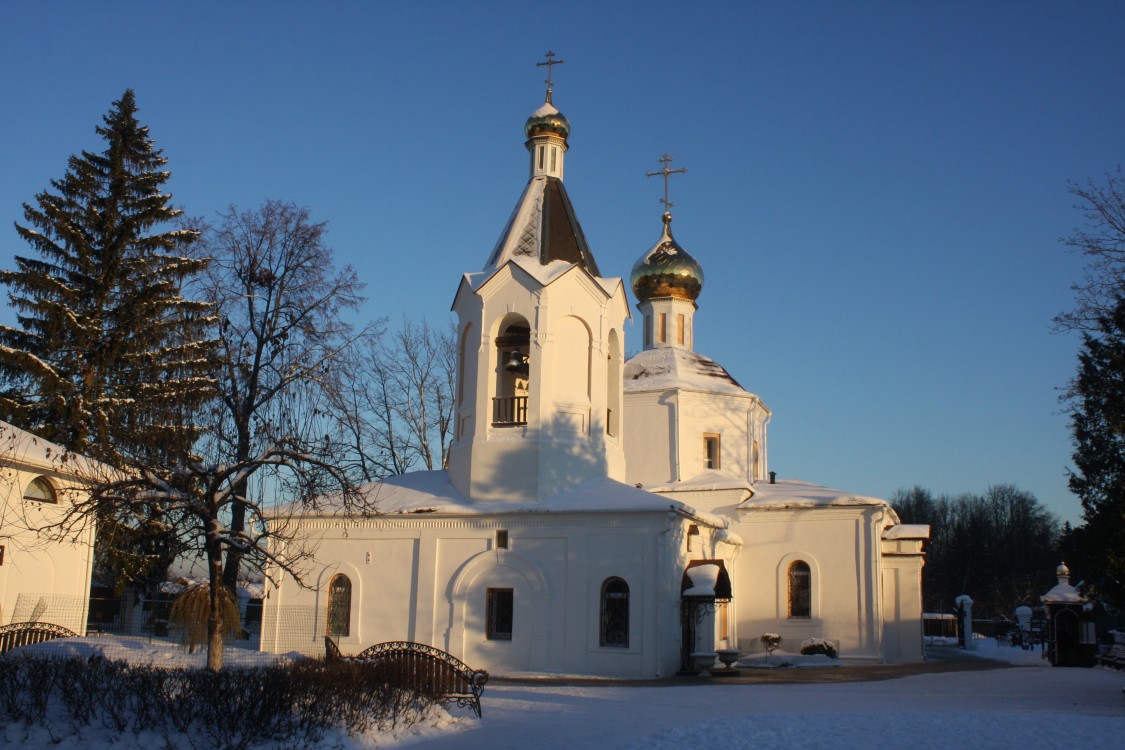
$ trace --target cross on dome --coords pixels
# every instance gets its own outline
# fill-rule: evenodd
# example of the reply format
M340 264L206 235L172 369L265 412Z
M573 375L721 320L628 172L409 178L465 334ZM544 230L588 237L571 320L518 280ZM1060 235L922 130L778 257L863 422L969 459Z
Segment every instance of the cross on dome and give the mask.
M645 176L663 176L664 182L664 197L660 200L665 206L666 212L670 212L671 207L674 205L669 199L669 179L670 175L675 174L686 173L686 168L682 168L673 170L669 169L669 164L674 160L669 154L665 153L658 161L662 163L662 170L653 172L647 172Z
M555 54L551 49L545 55L547 59L545 62L539 62L535 64L538 67L546 66L548 72L545 81L547 85L546 94L546 102L552 103L553 78L552 80L553 66L559 64L563 64L565 60L554 60Z

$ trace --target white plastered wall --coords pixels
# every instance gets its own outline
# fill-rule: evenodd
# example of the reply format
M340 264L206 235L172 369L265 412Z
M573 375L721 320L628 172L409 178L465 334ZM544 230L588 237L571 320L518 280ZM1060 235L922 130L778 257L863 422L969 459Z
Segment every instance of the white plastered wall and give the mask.
M653 677L674 673L678 665L678 582L683 563L681 517L662 512L602 514L507 514L502 516L386 517L331 526L311 518L309 533L322 535L321 548L331 550L334 563L312 573L317 589L302 589L291 577L281 576L279 586L270 586L264 615L262 649L271 652L323 653L323 623L327 615L326 584L337 571L353 576L353 636L341 640L340 649L347 654L386 640L414 640L444 649L472 666L503 674L534 671L629 677ZM629 586L630 637L628 647L599 646L600 585L608 577L621 577ZM512 588L515 606L511 641L497 641L486 638L485 610L488 588ZM508 530L509 549L496 548L496 531ZM311 617L321 624L315 633L298 626Z
M68 541L57 541L40 532L61 519L79 486L75 479L59 469L56 461L40 459L43 443L20 431L18 435L27 439L15 440L7 439L16 434L10 425L4 425L0 438L0 498L3 504L0 519L0 543L3 547L3 560L0 566L0 625L28 618L38 610L38 619L84 634L88 609L93 555L94 523L90 521ZM25 490L35 478L42 478L53 488L58 503L54 504L24 499ZM31 449L25 453L20 446L27 446ZM53 455L62 456L61 448Z

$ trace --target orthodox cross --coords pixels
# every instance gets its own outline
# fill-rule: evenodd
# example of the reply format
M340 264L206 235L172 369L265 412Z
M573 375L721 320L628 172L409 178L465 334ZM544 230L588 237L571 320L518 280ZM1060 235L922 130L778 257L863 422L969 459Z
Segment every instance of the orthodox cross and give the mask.
M546 95L546 102L551 104L552 98L552 89L553 85L552 76L552 71L553 65L562 64L566 61L562 60L554 60L555 53L549 50L546 54L547 61L535 63L537 67L547 66L548 76L545 82L547 84Z
M668 196L669 176L673 174L686 173L686 168L671 170L668 165L673 161L671 156L666 153L658 160L663 166L662 170L653 172L647 172L645 176L663 176L664 182L664 196L661 200L668 212L673 205Z

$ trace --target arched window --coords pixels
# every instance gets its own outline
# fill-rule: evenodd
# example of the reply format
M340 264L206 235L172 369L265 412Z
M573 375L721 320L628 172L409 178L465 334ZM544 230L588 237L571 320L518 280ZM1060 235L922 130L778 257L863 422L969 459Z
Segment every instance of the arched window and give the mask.
M328 636L345 637L350 636L352 586L349 578L342 574L337 574L330 581L328 593L328 612L326 633Z
M601 589L600 626L600 647L629 647L629 586L622 578L610 577L604 582Z
M810 618L812 597L811 584L811 572L810 567L806 562L797 560L789 565L788 572L788 618Z
M56 504L58 502L56 493L50 483L42 477L36 477L27 487L24 494L24 499L37 502Z

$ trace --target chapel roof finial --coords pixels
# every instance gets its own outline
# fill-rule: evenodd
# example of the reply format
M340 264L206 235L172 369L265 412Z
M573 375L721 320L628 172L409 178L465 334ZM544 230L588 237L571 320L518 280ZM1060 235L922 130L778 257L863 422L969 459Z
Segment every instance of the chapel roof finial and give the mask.
M674 159L666 152L658 161L662 163L662 170L653 172L646 172L646 176L663 176L664 182L664 197L660 200L665 207L665 215L670 218L670 210L674 204L669 199L669 176L673 174L686 173L686 168L682 168L673 170L669 169L669 165Z
M545 55L547 59L545 62L540 62L536 63L537 67L547 66L547 78L544 80L547 86L546 91L546 103L552 103L552 94L553 88L552 69L554 65L563 64L565 60L554 60L555 54L551 49Z

